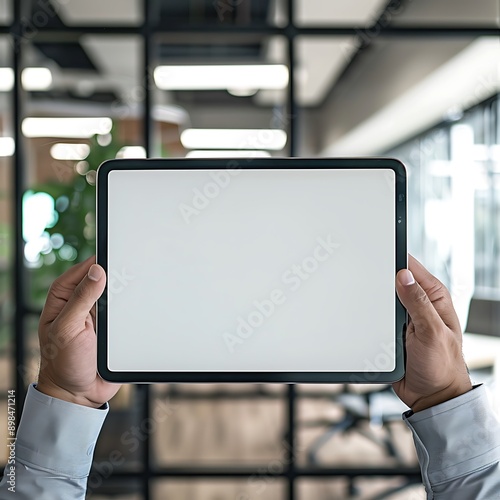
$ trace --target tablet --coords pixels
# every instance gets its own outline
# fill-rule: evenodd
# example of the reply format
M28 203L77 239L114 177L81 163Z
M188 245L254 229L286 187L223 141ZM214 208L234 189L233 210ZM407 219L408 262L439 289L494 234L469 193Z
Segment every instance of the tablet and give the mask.
M407 266L406 229L406 171L402 163L393 159L226 158L222 159L186 159L114 160L103 163L97 173L97 261L107 272L107 285L97 307L98 371L105 380L116 382L283 382L287 383L394 382L404 375L404 329L406 314L395 293L395 272Z

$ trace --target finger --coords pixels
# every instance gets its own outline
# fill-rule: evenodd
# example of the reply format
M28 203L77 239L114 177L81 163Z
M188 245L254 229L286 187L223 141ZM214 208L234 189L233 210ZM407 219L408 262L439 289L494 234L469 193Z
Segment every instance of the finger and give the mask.
M442 320L423 288L419 284L414 278L413 274L408 269L403 269L398 272L396 279L396 290L401 301L407 310L412 320L416 332L427 332L437 331L443 324Z
M416 280L426 292L429 296L436 292L439 292L445 289L444 285L422 265L419 261L409 254L408 257L408 267L414 276Z
M106 282L106 276L103 268L97 264L93 264L76 288L61 312L58 321L61 325L70 324L84 324L95 303L102 294L104 290Z
M92 256L84 261L73 266L53 282L48 292L47 297L40 319L42 325L52 322L59 314L71 296L76 287L87 273L90 267L95 261L95 256Z
M416 259L409 254L409 268L412 273L429 298L438 313L446 324L455 331L461 331L461 327L448 290L441 281L434 276Z

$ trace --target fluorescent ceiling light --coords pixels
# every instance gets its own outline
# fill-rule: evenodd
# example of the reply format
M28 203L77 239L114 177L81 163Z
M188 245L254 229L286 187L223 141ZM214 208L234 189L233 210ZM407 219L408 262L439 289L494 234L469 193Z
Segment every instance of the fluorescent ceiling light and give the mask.
M2 67L4 68L0 68L0 91L9 91L13 88L14 82L14 73L12 69L13 68L8 68Z
M141 146L124 146L117 152L116 158L146 158L147 156L145 148Z
M248 97L256 94L259 91L256 89L242 88L236 89L230 88L232 89L227 89L227 92L231 95L238 97Z
M15 146L14 139L10 137L0 137L0 157L6 157L11 156L14 154L15 150Z
M289 75L287 66L279 64L272 64L268 65L232 65L158 66L154 71L155 84L162 90L218 90L231 89L232 91L254 89L284 89L288 84Z
M66 117L62 118L40 118L30 117L23 120L22 127L23 134L28 138L40 137L81 138L89 138L97 134L107 134L111 131L112 125L112 118L102 117L91 118L87 117L71 118Z
M51 87L52 81L52 74L49 68L42 67L31 67L23 70L21 77L22 85L25 90L32 91L36 91L45 90Z
M186 153L186 158L230 158L234 157L243 158L265 157L269 157L271 156L269 152L260 150L251 150L247 151L243 150L194 150Z
M152 107L152 118L156 121L170 123L180 125L185 123L189 120L189 116L186 110L179 106L171 105L157 105Z
M286 145L287 139L287 134L283 130L275 129L185 129L181 135L181 143L187 149L220 149L273 150L281 150Z
M60 160L81 160L86 159L90 152L90 148L87 144L77 143L57 143L52 146L50 152L53 159Z
M26 68L22 71L21 78L22 85L24 89L29 91L44 90L48 89L52 83L52 74L50 69L42 67L34 67L32 68ZM11 91L14 85L14 73L12 68L0 68L0 91Z

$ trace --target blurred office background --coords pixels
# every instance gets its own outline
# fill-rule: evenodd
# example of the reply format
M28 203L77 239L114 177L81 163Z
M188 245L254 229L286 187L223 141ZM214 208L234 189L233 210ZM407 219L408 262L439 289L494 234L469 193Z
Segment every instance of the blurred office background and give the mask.
M489 384L498 404L500 357L500 83L499 1L495 0L63 0L0 0L0 444L7 441L6 390L15 388L20 409L26 386L37 377L37 321L48 286L65 269L95 252L95 170L103 160L114 157L255 155L332 156L388 155L403 159L409 170L409 250L450 287L466 334L464 352L475 380ZM114 400L98 446L89 485L89 498L125 500L366 499L424 499L411 435L399 418L404 408L387 387L242 385L125 387ZM0 445L0 465L6 461L6 447Z

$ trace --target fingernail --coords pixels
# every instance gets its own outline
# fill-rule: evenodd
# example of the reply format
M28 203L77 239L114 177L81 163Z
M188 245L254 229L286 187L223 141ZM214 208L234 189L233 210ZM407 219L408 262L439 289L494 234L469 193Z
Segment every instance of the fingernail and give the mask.
M405 286L409 286L415 283L415 280L413 275L410 270L406 269L403 269L399 274L399 279L401 284Z
M99 281L102 275L102 270L98 265L94 264L90 267L90 268L88 272L88 276L90 280L97 281Z

